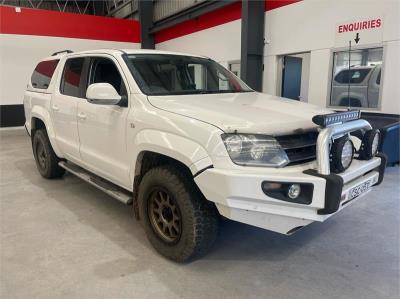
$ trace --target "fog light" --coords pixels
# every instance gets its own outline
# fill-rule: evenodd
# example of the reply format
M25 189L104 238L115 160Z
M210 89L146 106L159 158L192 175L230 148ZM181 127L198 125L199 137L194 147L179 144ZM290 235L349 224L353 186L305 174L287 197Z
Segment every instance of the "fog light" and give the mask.
M332 171L337 173L345 171L351 164L353 159L354 151L354 147L352 142L347 136L337 139L333 144L331 150L331 165Z
M299 196L301 192L301 188L299 184L291 184L288 189L288 191L287 193L289 198L294 199L295 199Z
M379 130L370 130L365 133L363 137L362 142L360 149L359 158L364 160L368 160L375 156L377 153L379 148L380 142L380 134Z

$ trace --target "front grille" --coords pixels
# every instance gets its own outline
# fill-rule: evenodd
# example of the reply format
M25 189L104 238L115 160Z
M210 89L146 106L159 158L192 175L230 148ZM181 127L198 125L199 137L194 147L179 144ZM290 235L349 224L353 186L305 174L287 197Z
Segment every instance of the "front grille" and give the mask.
M295 165L304 163L312 161L316 159L316 144L318 136L318 132L307 132L307 133L288 135L275 137L281 146L285 151L290 161L288 165Z

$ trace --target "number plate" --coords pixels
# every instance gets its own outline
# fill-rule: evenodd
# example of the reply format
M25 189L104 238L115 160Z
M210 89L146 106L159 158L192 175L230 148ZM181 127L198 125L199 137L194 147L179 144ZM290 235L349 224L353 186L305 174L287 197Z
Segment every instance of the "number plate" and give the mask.
M351 200L357 197L366 192L371 188L373 179L371 179L361 184L350 189L349 193L348 200Z

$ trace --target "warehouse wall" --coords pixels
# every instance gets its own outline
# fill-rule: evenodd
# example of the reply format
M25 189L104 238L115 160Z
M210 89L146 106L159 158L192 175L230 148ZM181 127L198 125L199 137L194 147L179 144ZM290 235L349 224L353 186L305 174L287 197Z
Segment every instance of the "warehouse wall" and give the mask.
M75 51L105 48L140 48L139 23L133 20L124 20L43 10L28 9L24 8L20 10L13 7L0 6L0 88L1 126L15 126L23 124L23 108L22 104L25 87L36 65L42 58L46 57L59 50L70 49Z
M383 82L381 93L382 99L382 106L375 111L400 114L400 90L397 86L397 82L400 75L400 63L398 53L400 53L400 36L398 22L400 18L400 2L390 0L372 1L323 0L319 1L310 0L296 1L274 1L266 0L265 47L263 86L263 91L270 94L279 95L280 91L279 86L279 59L280 55L309 52L309 76L307 101L322 106L327 106L330 86L331 67L335 46L335 28L338 23L360 19L375 17L381 17L383 21L383 36L381 41L372 45L384 47L384 59ZM231 61L240 60L241 11L240 7L232 5L217 12L215 18L221 22L208 26L211 21L205 17L170 28L168 32L161 32L156 38L156 48L166 50L181 51L208 56L226 65Z
M167 50L185 52L208 56L223 64L229 61L240 59L241 31L241 3L237 2L194 19L187 21L157 33L155 37L156 49L163 50Z
M267 13L265 26L267 44L265 48L265 69L269 70L264 76L264 92L276 94L279 75L278 68L278 56L290 53L310 52L311 57L308 102L323 106L327 104L329 94L332 57L332 50L341 48L336 44L335 37L336 25L343 22L379 17L383 18L383 33L382 40L369 45L384 47L384 64L382 92L382 106L380 111L387 113L393 113L400 114L400 90L396 82L400 76L399 48L400 38L400 29L398 25L400 17L400 6L398 1L385 0L379 1L361 1L331 0L319 1L305 0ZM369 46L365 44L359 46L353 42L353 49ZM362 31L361 38L366 35Z

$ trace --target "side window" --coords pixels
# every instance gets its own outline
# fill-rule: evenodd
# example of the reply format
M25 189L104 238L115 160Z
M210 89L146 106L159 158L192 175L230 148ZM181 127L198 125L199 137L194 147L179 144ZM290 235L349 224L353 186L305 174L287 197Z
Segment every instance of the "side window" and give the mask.
M363 81L370 71L370 69L358 69L356 70L344 70L340 72L340 73L336 75L335 79L338 83L347 84L349 83L349 78L350 80L350 84L355 84L360 83Z
M114 62L106 58L99 57L97 58L92 58L91 63L90 70L89 81L88 85L96 83L108 83L112 85L121 96L126 96L127 94L126 88L123 80L119 71Z
M81 80L82 76L82 72L85 58L71 58L66 61L61 81L60 92L65 95L76 97L83 97L80 93Z
M35 69L31 77L31 83L34 88L43 89L47 89L50 83L51 79L58 64L59 60L49 60L47 61L43 61L38 64Z

